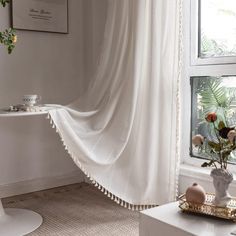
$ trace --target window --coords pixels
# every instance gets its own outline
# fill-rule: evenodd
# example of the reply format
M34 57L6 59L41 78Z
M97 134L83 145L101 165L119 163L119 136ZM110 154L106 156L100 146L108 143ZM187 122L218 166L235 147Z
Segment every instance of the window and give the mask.
M191 4L192 12L192 21L191 25L192 31L191 39L192 57L192 65L212 64L236 63L236 0L193 0Z
M236 56L236 0L228 0L224 1L220 0L202 0L200 6L200 29L199 33L200 35L200 40L199 57L203 58L216 57L232 56Z
M210 111L216 111L220 118L223 119L223 111L227 116L227 121L224 120L228 127L236 126L236 0L191 0L185 2L186 6L185 39L185 48L189 48L186 54L186 76L190 79L191 87L191 94L189 90L189 83L187 79L188 85L184 85L186 89L184 93L191 97L191 102L184 100L184 104L183 108L184 112L184 124L189 121L189 117L191 116L191 125L190 129L183 129L184 140L182 148L183 148L184 162L190 164L199 166L202 162L201 158L208 158L209 151L206 146L202 149L192 146L191 140L194 135L200 134L213 140L216 138L214 133L210 132L205 121L205 115ZM223 99L219 105L216 100L208 100L214 96L211 86L219 90L227 104L223 104ZM236 152L234 151L229 160L236 163ZM190 147L190 157L186 150ZM191 139L189 139L189 133L191 133ZM191 114L186 111L191 110Z
M227 147L231 145L227 138L227 135L230 129L234 129L236 122L236 76L227 76L217 77L209 76L207 77L191 77L192 102L191 123L191 140L196 135L200 135L206 138L202 140L204 144L200 146L196 145L191 145L190 153L194 157L209 159L209 156L217 158L219 138L224 142ZM205 116L211 112L215 112L217 114L217 118L215 122L207 122ZM236 162L236 150L231 152L231 153L228 159L231 162ZM221 131L215 133L215 127ZM223 123L226 127L221 127ZM210 146L208 141L212 144Z

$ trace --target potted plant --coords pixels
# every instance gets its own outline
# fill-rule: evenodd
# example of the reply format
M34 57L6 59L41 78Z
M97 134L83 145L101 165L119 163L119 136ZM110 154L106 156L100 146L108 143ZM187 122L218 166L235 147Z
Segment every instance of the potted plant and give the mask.
M1 32L0 33L0 44L2 44L6 46L9 54L11 54L15 46L15 44L17 40L17 38L15 30L11 28L5 30ZM9 0L0 0L0 4L4 7L9 3Z
M236 157L234 151L236 148L236 131L234 126L235 120L235 96L236 92L234 88L226 88L223 84L221 78L214 78L212 79L204 80L205 85L201 87L198 92L198 101L203 115L202 116L201 120L195 130L192 139L193 148L197 149L196 153L198 153L203 157L209 159L200 166L205 167L212 167L211 174L213 180L213 184L215 188L215 195L214 204L218 206L226 206L231 198L228 192L229 185L233 180L233 176L228 169L228 162Z

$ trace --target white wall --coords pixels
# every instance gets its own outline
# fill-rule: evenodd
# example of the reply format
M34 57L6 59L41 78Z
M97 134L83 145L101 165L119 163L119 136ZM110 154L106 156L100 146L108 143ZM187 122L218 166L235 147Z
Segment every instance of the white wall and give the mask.
M37 32L33 32L17 30L18 40L17 45L12 55L8 55L4 47L0 46L0 107L21 103L21 98L23 94L40 94L42 97L42 103L53 103L66 104L78 97L86 88L89 81L90 75L94 73L94 63L98 55L103 33L106 8L106 0L100 0L101 5L99 5L93 0L69 0L69 34L61 34ZM0 118L0 197L43 189L60 185L77 182L83 180L83 176L79 169L74 164L62 146L59 138L43 115L35 117ZM0 31L10 26L10 8L0 8ZM97 5L96 13L91 20L90 16L95 12L94 4ZM96 32L89 27L96 25Z

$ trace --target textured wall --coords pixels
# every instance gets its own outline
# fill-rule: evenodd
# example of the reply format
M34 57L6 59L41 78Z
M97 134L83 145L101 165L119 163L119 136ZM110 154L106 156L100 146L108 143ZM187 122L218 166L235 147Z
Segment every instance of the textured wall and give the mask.
M18 30L18 41L17 46L12 55L7 54L5 48L0 47L0 107L20 103L23 94L40 94L42 97L42 103L53 103L66 104L78 97L86 88L93 72L96 60L102 40L106 13L106 0L101 0L97 1L93 0L69 0L69 34L60 34L37 32L33 32ZM62 146L60 140L54 130L51 129L47 119L43 116L35 117L5 118L0 118L0 187L4 185L9 184L43 178L62 176L72 173L80 173ZM10 25L10 8L0 8L0 29L4 29ZM77 180L82 180L82 177Z

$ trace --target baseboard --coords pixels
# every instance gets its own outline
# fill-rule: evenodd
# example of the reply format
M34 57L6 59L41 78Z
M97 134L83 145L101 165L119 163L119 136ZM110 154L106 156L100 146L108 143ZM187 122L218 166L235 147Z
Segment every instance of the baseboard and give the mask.
M0 198L2 198L23 194L38 191L52 188L77 183L84 182L84 176L82 172L78 171L74 171L65 175L53 176L40 178L29 180L13 183L4 185L0 185Z

